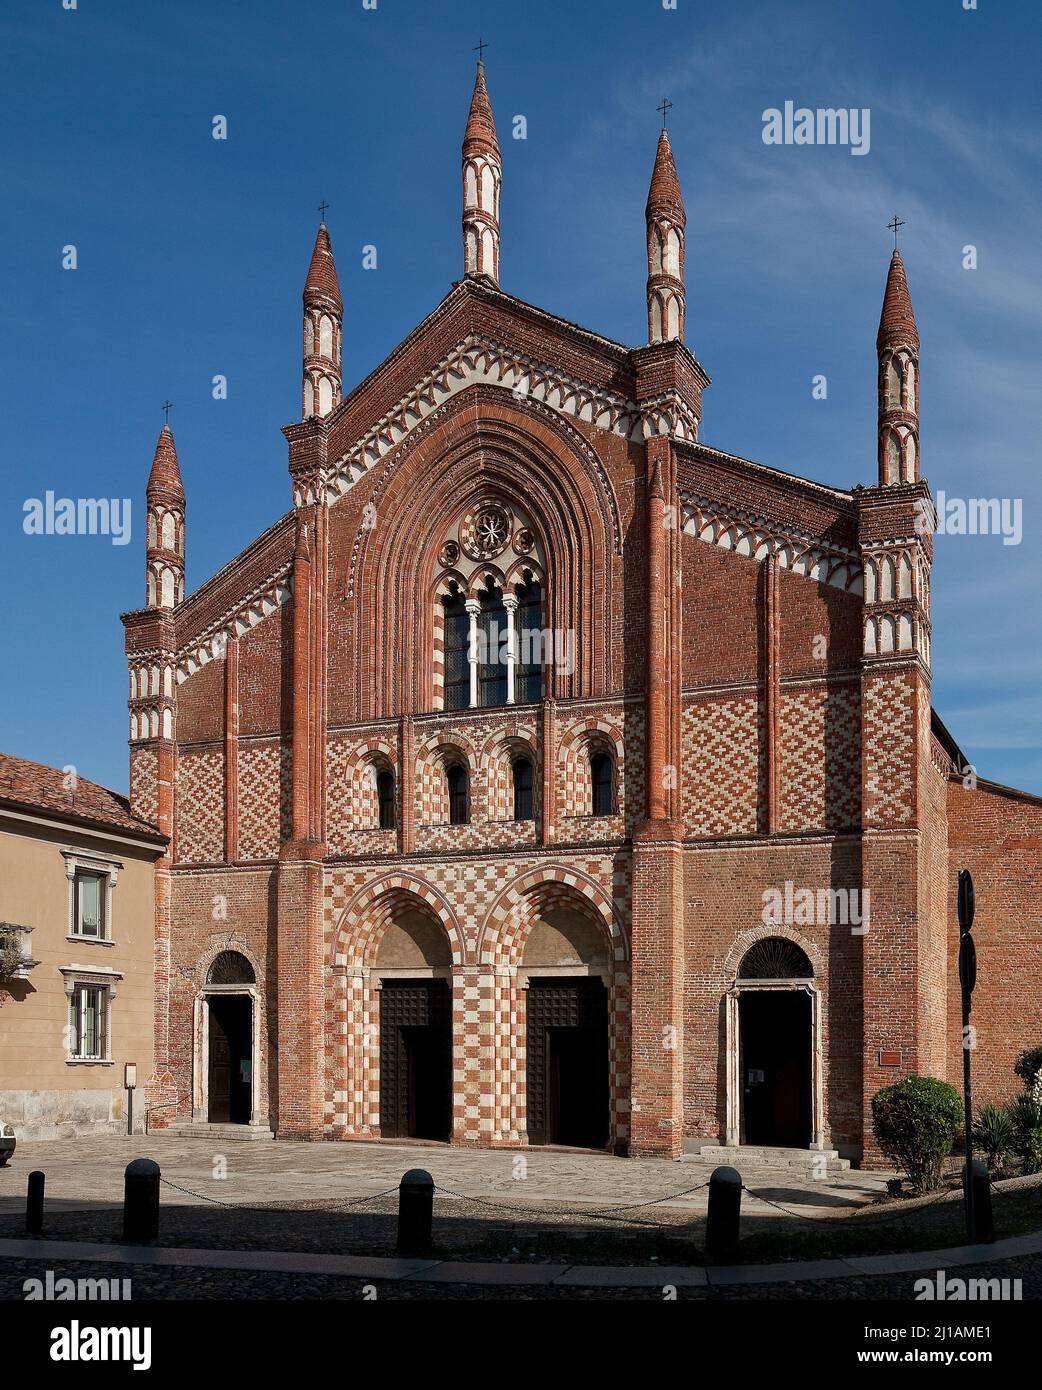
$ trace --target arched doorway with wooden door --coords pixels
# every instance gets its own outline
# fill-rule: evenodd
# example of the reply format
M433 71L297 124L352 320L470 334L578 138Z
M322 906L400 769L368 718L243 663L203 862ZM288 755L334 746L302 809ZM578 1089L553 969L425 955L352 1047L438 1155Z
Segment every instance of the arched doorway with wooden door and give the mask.
M529 920L518 976L524 998L525 1042L525 1108L528 1143L603 1150L612 1136L611 1093L611 953L602 922L580 894L558 885L546 885L526 899Z
M820 991L809 956L798 943L784 936L767 936L755 941L743 954L726 1000L727 1081L727 1144L734 1145L812 1149L823 1148L822 1061L822 1008Z
M379 1127L381 1136L447 1142L452 1132L452 956L449 940L434 910L410 893L396 893L382 903L384 923L371 972L371 985L376 995L379 1036Z
M220 950L208 967L203 988L196 1002L196 1092L193 1104L193 1117L207 1123L245 1125L258 1123L258 1084L260 1049L259 1027L259 998L254 967L246 955L235 949Z

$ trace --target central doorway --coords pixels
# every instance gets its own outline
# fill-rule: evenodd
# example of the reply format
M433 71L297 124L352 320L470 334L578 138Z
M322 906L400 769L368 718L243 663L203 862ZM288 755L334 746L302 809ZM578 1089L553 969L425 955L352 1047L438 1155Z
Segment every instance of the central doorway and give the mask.
M598 977L534 977L530 979L527 994L527 1122L529 1143L603 1149L607 1143L609 1124L609 1051L607 990Z
M216 994L209 997L207 1120L212 1123L249 1124L252 1110L252 1066L253 1058L252 1035L252 998L247 994Z
M450 1138L452 1119L452 1070L451 995L448 980L438 979L384 979L380 992L380 1130L382 1137L405 1137L444 1141Z
M740 1042L739 1069L741 1092L741 1144L807 1148L812 1143L812 1035L811 996L804 991L750 989L742 992L738 1001Z

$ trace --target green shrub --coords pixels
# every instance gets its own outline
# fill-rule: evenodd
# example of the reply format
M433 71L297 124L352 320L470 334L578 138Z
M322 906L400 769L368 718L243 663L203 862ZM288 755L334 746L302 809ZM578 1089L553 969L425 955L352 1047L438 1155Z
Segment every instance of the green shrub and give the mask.
M985 1154L989 1172L994 1172L1001 1167L1006 1157L1015 1151L1016 1131L1011 1117L1007 1111L992 1104L985 1104L979 1110L972 1129L972 1139L974 1149Z
M1023 1093L1007 1103L1005 1110L1013 1131L1013 1141L1011 1150L1021 1162L1025 1173L1042 1172L1042 1104L1034 1093Z
M1021 1050L1014 1065L1014 1072L1022 1081L1026 1089L1031 1090L1038 1074L1042 1069L1042 1044L1033 1048Z
M963 1104L957 1091L949 1084L933 1078L914 1075L880 1090L872 1098L873 1130L881 1151L899 1165L907 1175L915 1193L929 1192L940 1186L943 1161L950 1153L963 1118Z

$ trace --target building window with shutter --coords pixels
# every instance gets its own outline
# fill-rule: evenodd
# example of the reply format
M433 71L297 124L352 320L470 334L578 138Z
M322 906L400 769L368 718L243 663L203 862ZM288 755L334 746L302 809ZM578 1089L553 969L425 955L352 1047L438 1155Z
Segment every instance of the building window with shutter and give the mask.
M71 1060L88 1061L108 1060L108 1034L109 991L106 986L79 983L74 985L70 997L69 1028L69 1055Z
M78 870L74 879L72 935L101 941L106 935L105 909L106 903L106 875Z

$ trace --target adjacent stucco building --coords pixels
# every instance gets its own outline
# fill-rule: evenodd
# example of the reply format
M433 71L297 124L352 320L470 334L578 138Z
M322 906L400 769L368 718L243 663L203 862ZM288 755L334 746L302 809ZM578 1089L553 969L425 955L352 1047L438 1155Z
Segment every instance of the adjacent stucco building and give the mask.
M154 934L154 865L166 842L156 828L132 813L125 797L77 777L73 769L58 770L0 753L0 1123L12 1123L19 1138L50 1138L127 1129L125 1065L133 1062L143 1086L153 1066ZM135 1130L143 1129L145 1105L143 1097L135 1115Z

